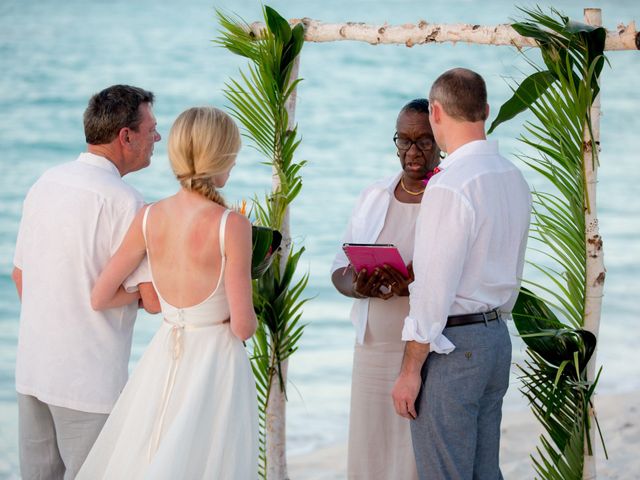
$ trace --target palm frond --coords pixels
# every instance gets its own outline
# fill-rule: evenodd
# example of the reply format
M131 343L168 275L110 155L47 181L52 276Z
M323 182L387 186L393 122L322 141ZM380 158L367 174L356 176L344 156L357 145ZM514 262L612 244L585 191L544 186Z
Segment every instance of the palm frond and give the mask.
M525 279L513 315L518 330L527 346L527 357L520 369L521 390L546 432L540 439L541 444L532 460L537 473L544 479L581 479L584 465L583 451L592 449L586 434L590 428L589 403L598 379L587 382L587 364L596 348L596 337L583 329L586 294L586 266L585 213L588 203L583 157L585 130L591 131L590 107L599 90L598 77L604 64L604 29L574 22L553 8L549 16L538 7L533 9L521 8L526 20L512 25L523 36L534 38L540 48L544 68L529 60L535 72L514 90L514 94L492 125L492 129L527 108L535 119L526 123L520 141L535 151L537 155L523 154L518 157L549 184L551 192L533 192L533 215L530 232L529 250L537 253L544 263L529 262L542 280Z
M231 113L240 123L244 130L243 135L265 159L264 164L270 165L279 182L278 188L265 196L264 202L254 199L255 224L282 232L285 251L275 250L269 259L274 261L253 281L253 301L260 325L253 339L252 365L256 381L260 411L260 454L259 473L261 478L266 478L269 461L266 415L274 382L278 382L279 390L286 396L286 384L282 365L297 349L305 327L301 322L302 308L308 299L301 298L308 281L308 273L294 283L294 275L304 248L287 250L291 242L288 229L282 229L289 206L299 193L302 186L301 169L306 162L294 162L294 155L300 143L296 127L288 130L289 119L286 104L300 80L290 81L295 60L303 45L304 27L300 24L291 28L288 22L273 9L265 5L263 11L266 27L257 36L252 33L249 25L240 18L217 12L222 32L215 43L249 60L247 73L241 71L238 79L226 82L225 95L230 104ZM265 239L260 246L264 250L268 243Z

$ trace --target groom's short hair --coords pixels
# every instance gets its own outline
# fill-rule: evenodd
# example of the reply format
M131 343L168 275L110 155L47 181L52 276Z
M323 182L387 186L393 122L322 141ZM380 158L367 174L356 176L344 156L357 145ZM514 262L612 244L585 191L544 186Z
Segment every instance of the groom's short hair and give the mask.
M456 68L447 71L438 77L431 87L429 99L432 104L436 100L448 115L457 120L474 122L487 120L487 93L485 81L479 74L471 70L463 68Z
M101 145L110 143L116 138L122 128L129 128L136 132L142 119L139 110L140 105L144 103L154 104L154 93L140 88L127 85L113 85L99 92L92 96L84 113L84 127L86 143L92 145Z

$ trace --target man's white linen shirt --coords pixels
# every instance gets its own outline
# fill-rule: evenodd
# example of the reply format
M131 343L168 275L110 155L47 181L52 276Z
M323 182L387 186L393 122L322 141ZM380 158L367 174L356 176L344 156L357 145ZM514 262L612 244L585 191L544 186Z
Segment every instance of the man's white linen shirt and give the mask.
M423 197L417 221L413 263L415 280L410 286L410 311L404 322L402 340L430 344L430 352L449 354L456 347L442 334L449 316L485 312L495 308L510 313L516 300L522 275L531 208L531 196L529 188L521 173L514 165L499 154L497 141L478 140L463 145L446 158L440 166L441 171L431 179Z
M394 191L403 172L399 173L376 182L366 188L360 195L353 210L343 238L343 243L375 243L384 227L386 217ZM354 299L350 317L356 332L356 340L357 344L363 344L365 335L369 309L369 298ZM349 261L341 247L337 253L331 268L332 275L337 269L349 266Z
M136 213L143 206L143 198L136 190L123 181L116 167L105 158L89 153L82 153L76 161L66 163L46 171L32 187L25 200L13 264L22 270L23 292L16 369L16 388L19 393L34 396L48 404L86 412L109 413L127 380L133 326L137 310L137 304L96 312L90 306L90 292L98 276L120 244ZM139 283L151 281L146 260L125 282L127 290L136 290Z

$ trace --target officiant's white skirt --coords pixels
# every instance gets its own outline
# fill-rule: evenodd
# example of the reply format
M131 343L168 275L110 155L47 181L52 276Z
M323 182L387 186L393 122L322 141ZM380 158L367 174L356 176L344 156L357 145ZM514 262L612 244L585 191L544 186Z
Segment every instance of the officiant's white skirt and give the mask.
M391 479L418 480L416 464L412 444L409 421L396 414L391 396L392 389L400 371L404 352L404 344L401 340L401 332L404 318L408 312L408 297L394 297L386 301L378 299L370 300L369 316L363 345L355 345L352 380L348 452L348 466L347 479L352 480L387 480Z

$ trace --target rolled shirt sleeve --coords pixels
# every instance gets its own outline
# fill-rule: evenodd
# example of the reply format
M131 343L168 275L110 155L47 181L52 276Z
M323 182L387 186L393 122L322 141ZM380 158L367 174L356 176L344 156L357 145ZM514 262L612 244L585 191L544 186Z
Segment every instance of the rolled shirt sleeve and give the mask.
M415 279L410 286L410 311L404 322L402 333L402 340L430 344L430 352L448 354L456 348L442 333L445 327L461 278L474 225L474 213L472 207L462 195L444 186L432 185L425 193L417 220L413 264Z
M148 262L148 258L145 254L145 256L140 264L128 278L124 281L123 285L126 291L130 293L138 291L138 285L141 283L146 283L152 281L149 263Z

